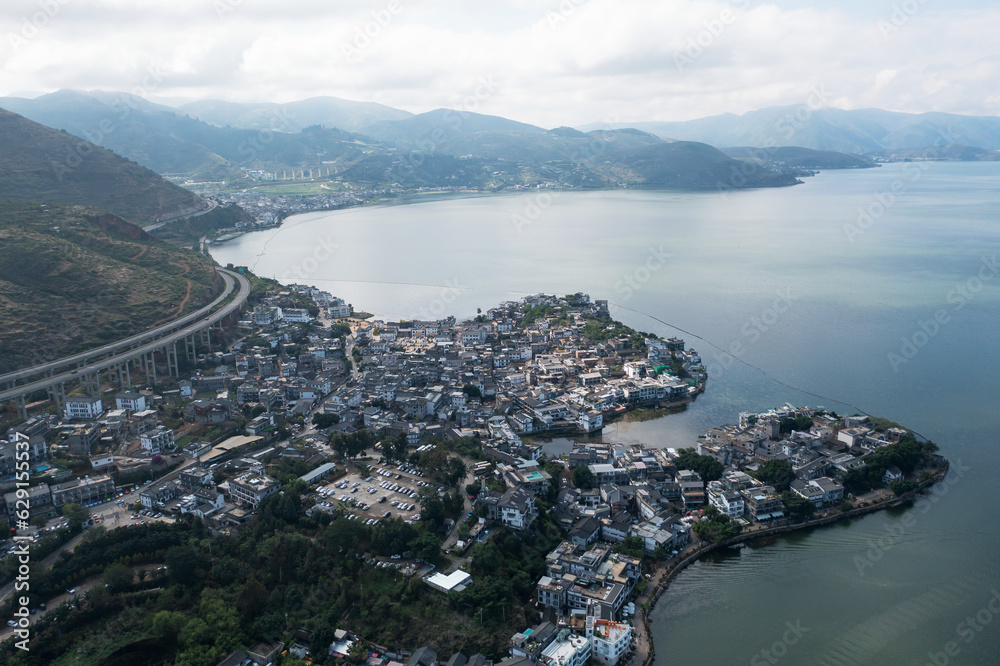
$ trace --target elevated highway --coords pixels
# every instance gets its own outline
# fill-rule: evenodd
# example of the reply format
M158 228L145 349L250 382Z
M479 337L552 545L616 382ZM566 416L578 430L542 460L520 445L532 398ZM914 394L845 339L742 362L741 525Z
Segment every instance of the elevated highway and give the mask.
M64 408L67 383L79 381L89 392L98 393L100 372L111 371L122 385L131 386L130 365L139 363L153 384L157 383L155 355L161 353L165 355L169 374L177 377L179 370L178 342L184 342L186 358L194 361L195 337L199 333L206 342L210 341L210 329L241 309L249 296L251 286L245 275L219 268L225 283L224 292L211 303L197 311L140 334L57 360L22 369L0 376L0 402L14 401L20 415L26 419L25 396L39 390L47 390L61 412Z

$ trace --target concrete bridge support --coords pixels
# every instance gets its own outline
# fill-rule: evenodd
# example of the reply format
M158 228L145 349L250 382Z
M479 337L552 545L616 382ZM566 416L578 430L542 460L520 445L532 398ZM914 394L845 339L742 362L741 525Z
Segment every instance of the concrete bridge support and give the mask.
M190 335L184 339L186 356L187 360L191 362L196 362L196 354L195 339L194 335Z
M65 402L66 398L65 389L65 384L61 382L48 387L47 389L50 399L55 405L59 414L63 415L65 408Z
M28 416L26 406L25 395L20 395L14 400L17 414L18 418L22 420L27 420Z
M201 330L202 343L205 347L206 354L211 352L211 326Z
M179 377L179 361L176 341L164 347L167 361L168 375L176 377Z

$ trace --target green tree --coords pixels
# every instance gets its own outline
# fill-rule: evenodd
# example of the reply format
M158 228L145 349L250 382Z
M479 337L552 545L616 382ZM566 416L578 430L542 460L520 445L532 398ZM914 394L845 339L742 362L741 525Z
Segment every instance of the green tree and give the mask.
M642 557L644 553L644 540L638 536L630 536L625 538L622 542L614 546L614 551L620 553L633 557Z
M188 622L188 618L182 613L164 610L158 612L153 615L150 621L150 627L153 634L161 643L172 643L176 640L181 630Z
M103 577L108 589L111 593L120 593L130 588L134 580L134 573L131 568L120 563L114 563L106 567L104 573Z
M787 491L795 477L794 471L790 462L785 459L772 459L763 464L757 473L753 475L759 480L766 484L774 486L775 490L779 492Z
M333 631L328 625L324 625L312 631L310 638L309 649L310 656L315 663L321 663L327 657L330 645L332 644L335 636Z
M316 413L312 416L311 422L319 429L323 429L337 424L340 422L340 418L338 414Z
M581 465L574 468L572 474L574 485L580 489L590 489L594 487L596 479L588 465Z
M88 519L87 510L78 504L71 502L63 507L63 515L70 530L74 531L79 530L81 525Z
M702 519L694 523L693 530L703 541L709 542L724 541L740 534L742 529L740 524L719 511L715 506L709 506L702 512Z
M815 506L813 502L787 489L782 495L782 500L787 508L789 513L789 517L796 522L808 519L815 513Z
M696 472L706 484L711 481L720 479L724 470L724 466L720 462L709 456L700 455L692 448L684 448L679 451L679 455L675 463L678 470L689 469Z

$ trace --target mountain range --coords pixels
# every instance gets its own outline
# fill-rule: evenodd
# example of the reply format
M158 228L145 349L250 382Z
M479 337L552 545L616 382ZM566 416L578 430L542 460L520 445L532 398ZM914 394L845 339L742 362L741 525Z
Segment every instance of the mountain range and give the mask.
M719 147L750 146L758 147L795 146L819 150L882 156L888 156L897 151L929 151L929 155L943 159L954 159L955 152L945 151L945 147L966 146L987 151L1000 151L1000 117L980 117L941 113L912 114L873 109L845 110L834 108L812 108L803 105L765 108L740 115L726 114L680 122L640 122L590 125L579 128L584 130L602 127L631 127L672 139L704 142Z
M415 115L381 106L321 98L284 105L239 105L217 102L189 103L175 109L126 94L63 90L33 99L2 98L0 106L43 124L92 141L161 174L215 181L286 175L286 171L307 169L357 186L454 187L489 189L543 185L570 187L639 187L713 189L721 183L731 183L740 163L711 146L699 143L690 146L635 129L581 131L566 127L547 129L495 116L443 109ZM783 186L796 183L795 177L762 169L739 181L739 187Z

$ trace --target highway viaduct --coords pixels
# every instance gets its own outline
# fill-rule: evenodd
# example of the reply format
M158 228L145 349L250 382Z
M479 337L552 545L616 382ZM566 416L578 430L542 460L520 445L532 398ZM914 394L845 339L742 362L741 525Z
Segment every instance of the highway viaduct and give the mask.
M61 414L64 410L66 397L66 385L78 381L90 395L100 394L100 372L108 371L121 386L131 387L130 366L134 365L143 369L152 384L156 383L155 354L159 352L165 355L169 376L179 376L179 358L178 343L183 343L187 360L195 360L195 337L200 335L205 344L210 344L212 327L241 310L250 292L250 282L244 275L227 269L218 268L226 286L222 293L208 305L194 312L140 334L80 353L42 364L0 375L0 402L14 401L20 418L27 418L26 397L35 391L46 390Z

